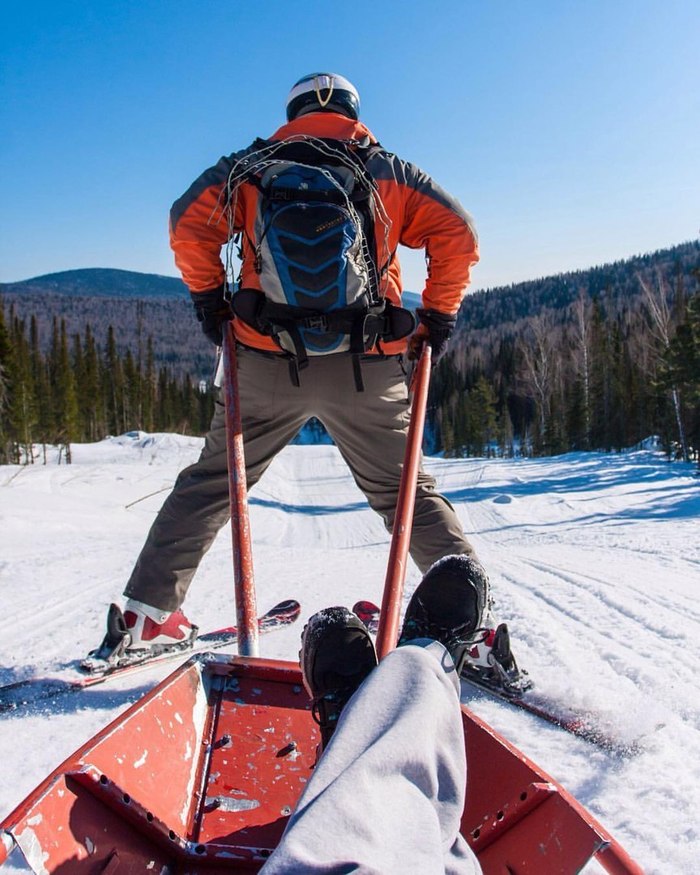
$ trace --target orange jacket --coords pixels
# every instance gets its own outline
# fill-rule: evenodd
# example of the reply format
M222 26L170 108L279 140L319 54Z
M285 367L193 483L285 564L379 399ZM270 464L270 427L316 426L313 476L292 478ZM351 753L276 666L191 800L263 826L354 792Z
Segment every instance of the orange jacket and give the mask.
M366 167L377 183L380 197L391 223L386 240L377 241L379 251L388 244L389 252L394 254L383 289L391 303L400 304L402 291L401 268L395 253L398 245L425 250L428 263L428 275L423 295L423 307L449 314L456 314L469 281L471 266L478 261L478 242L472 219L454 199L418 168L381 149L370 157ZM248 151L254 151L259 145L220 159L215 166L205 171L172 207L170 217L170 240L176 264L192 293L212 291L224 283L225 272L220 249L238 232L244 230L241 284L243 288L261 289L248 240L255 240L254 227L259 193L257 189L248 182L240 184L233 211L227 204L227 182L233 165ZM280 128L271 139L278 140L301 134L333 139L377 142L365 126L340 114L319 112L304 115ZM236 337L246 345L267 350L279 350L273 340L260 334L239 320L235 320ZM406 347L406 339L382 345L386 354L398 353Z

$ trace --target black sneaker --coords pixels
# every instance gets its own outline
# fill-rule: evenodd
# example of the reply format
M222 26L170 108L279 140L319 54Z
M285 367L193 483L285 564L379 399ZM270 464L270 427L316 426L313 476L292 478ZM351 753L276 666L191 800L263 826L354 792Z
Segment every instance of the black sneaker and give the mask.
M406 611L399 646L421 637L440 641L449 652L460 674L470 648L484 636L483 621L488 609L489 595L489 581L484 569L475 559L465 555L450 555L439 560L431 566L414 592Z
M331 607L321 611L311 617L302 632L302 644L299 656L304 684L312 700L312 715L320 728L322 749L327 746L336 727L342 709L363 681L378 663L374 645L368 630L355 614L344 607Z

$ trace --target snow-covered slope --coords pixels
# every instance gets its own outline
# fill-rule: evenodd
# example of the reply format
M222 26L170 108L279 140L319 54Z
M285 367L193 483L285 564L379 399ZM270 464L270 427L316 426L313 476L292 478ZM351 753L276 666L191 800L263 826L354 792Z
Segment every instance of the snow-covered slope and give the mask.
M697 598L700 581L700 483L688 467L667 465L657 454L641 452L621 455L581 454L543 460L427 460L427 464L456 508L492 578L499 616L510 624L520 664L527 667L540 688L601 712L624 738L642 738L643 751L633 759L617 759L509 707L464 690L471 707L568 788L650 873L695 872L700 856L700 609ZM150 524L178 470L197 456L202 441L178 436L134 434L74 448L74 464L0 468L0 683L39 672L58 672L101 640L107 604L118 598ZM355 486L333 446L295 446L284 451L250 495L259 607L264 608L287 596L303 602L303 619L323 606L380 598L390 538ZM5 816L51 769L169 670L162 668L55 702L50 710L35 709L0 717L0 818ZM229 532L226 528L204 560L184 608L204 630L234 616ZM295 659L302 623L261 639L262 656ZM407 580L407 598L420 577L412 567ZM18 863L4 871L24 871Z

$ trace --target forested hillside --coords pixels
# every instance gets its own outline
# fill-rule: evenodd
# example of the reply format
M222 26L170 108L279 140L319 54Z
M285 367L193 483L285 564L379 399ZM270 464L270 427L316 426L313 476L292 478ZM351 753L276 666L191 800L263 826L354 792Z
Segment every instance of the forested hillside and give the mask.
M552 454L572 449L616 449L633 445L652 434L660 435L671 456L697 458L700 441L700 242L691 243L599 267L471 294L464 299L451 348L434 372L427 432L428 450L457 456L496 453ZM185 287L178 279L123 271L94 269L71 271L0 286L0 313L5 314L0 337L0 430L6 458L10 448L51 439L93 440L118 430L164 428L202 432L211 400L199 390L211 381L214 351L199 331ZM73 393L84 408L81 421L54 408ZM72 379L73 390L58 387L59 379ZM49 415L47 393L55 411ZM73 425L58 425L67 417Z
M151 337L155 367L166 367L179 379L188 375L197 380L210 378L213 361L212 348L202 336L194 319L190 297L182 281L176 278L110 269L84 269L47 275L17 283L0 285L0 305L4 304L7 319L13 314L28 325L34 317L38 337L38 345L43 354L48 354L51 346L54 320L64 321L69 338L77 333L84 335L88 325L97 345L104 347L111 326L118 353L123 356L129 348L135 356L147 338Z
M458 328L449 351L436 369L431 396L432 447L453 455L477 455L488 452L550 454L572 449L617 449L633 445L651 434L659 434L672 456L697 457L700 440L700 242L691 243L589 270L561 275L468 296L461 309Z

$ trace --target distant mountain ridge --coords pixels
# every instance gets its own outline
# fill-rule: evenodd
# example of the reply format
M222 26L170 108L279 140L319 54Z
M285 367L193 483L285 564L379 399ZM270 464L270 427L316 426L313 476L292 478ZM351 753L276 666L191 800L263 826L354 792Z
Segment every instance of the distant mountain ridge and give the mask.
M10 283L0 283L0 293L47 293L64 296L130 298L158 298L181 297L187 293L187 288L183 281L175 277L117 269L101 268L85 268L47 274L21 281ZM404 291L404 306L414 309L421 304L420 295L409 291Z
M582 293L594 300L605 298L607 306L616 309L642 294L639 278L654 285L659 276L672 287L681 278L685 280L686 289L692 285L692 273L697 270L700 263L700 240L684 242L676 246L585 269L563 273L468 294L462 303L459 319L460 330L475 331L514 325L547 309L562 312L571 306Z
M137 350L147 336L153 336L156 363L170 367L178 375L187 373L196 379L209 377L212 366L212 348L202 335L195 320L186 286L179 278L116 269L88 268L47 274L19 282L0 284L0 306L24 320L36 319L42 348L49 348L53 319L65 320L69 335L84 331L89 323L98 343L104 344L108 326L113 326L118 348ZM639 277L652 281L660 274L672 287L682 281L688 291L697 285L696 275L700 261L700 241L691 241L670 248L604 265L468 294L463 301L458 318L458 328L452 344L453 351L476 345L496 333L516 335L528 320L546 310L561 314L562 319L580 293L605 301L606 307L617 310L641 295ZM420 295L406 291L403 305L412 308L420 305Z
M537 314L544 306L555 310L567 308L583 291L596 298L601 292L624 295L630 277L659 270L664 274L685 273L696 266L700 255L700 241L690 241L668 248L593 267L487 289L471 291L463 300L459 321L465 328L478 329L514 321ZM14 283L0 283L0 295L46 294L69 297L101 297L135 299L183 299L189 301L185 284L177 277L108 268L85 268L47 274ZM420 304L420 295L406 290L403 304L413 309Z
M88 268L52 273L17 282L0 284L0 293L47 293L66 296L128 298L160 298L181 297L187 293L187 288L181 279L162 275L107 268Z

